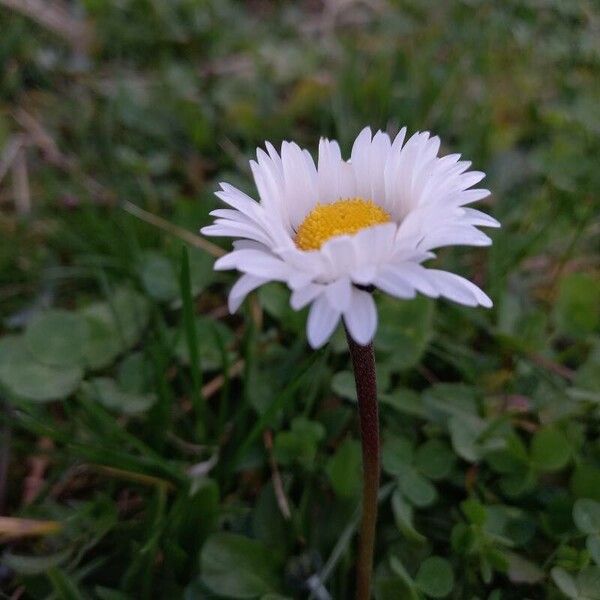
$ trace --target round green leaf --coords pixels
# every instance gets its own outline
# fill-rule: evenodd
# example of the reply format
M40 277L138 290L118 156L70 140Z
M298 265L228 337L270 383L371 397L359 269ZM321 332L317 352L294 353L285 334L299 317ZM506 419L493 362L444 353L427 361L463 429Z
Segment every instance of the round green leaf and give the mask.
M170 260L162 254L156 251L147 251L142 256L139 268L139 273L143 283L144 287L149 295L156 300L161 301L169 301L174 299L179 293L179 287L176 272Z
M141 352L134 352L124 357L119 364L117 380L122 390L129 393L138 394L144 393L148 391L152 388L152 366L146 356Z
M569 462L572 453L572 449L569 442L562 432L550 427L548 427L537 431L533 438L531 446L531 459L534 466L541 471L554 471L559 470L565 466Z
M586 547L592 558L597 565L600 566L600 535L592 535L587 538L586 543Z
M27 348L36 360L47 365L61 367L82 365L84 361L83 350L88 333L87 322L80 314L63 310L54 309L49 310L30 322L25 332L25 341Z
M139 293L129 288L120 288L114 293L109 302L109 307L112 319L118 327L121 339L127 348L134 346L139 340L149 320L149 303L147 299Z
M573 510L573 519L577 527L582 533L589 534L600 534L600 503L591 499L583 498L576 501Z
M386 296L382 298L378 303L380 311L380 321L382 326L378 328L375 344L378 352L393 353L393 367L395 371L411 368L418 363L426 349L433 332L434 303L427 298L419 297L412 300L399 302ZM401 348L401 353L397 350Z
M380 568L376 575L374 586L375 596L376 600L397 600L400 598L403 600L420 600L420 595L408 574L399 575L395 572L389 572ZM393 555L389 561L393 564L399 562Z
M394 517L397 527L408 540L420 543L426 542L426 538L416 530L413 521L414 513L413 506L407 502L400 490L397 488L394 492L391 499L391 504Z
M439 557L430 557L423 562L417 574L415 581L418 588L429 597L436 598L444 598L452 591L454 584L454 575L450 564L446 559Z
M413 445L409 439L400 435L394 435L387 432L384 438L382 452L382 465L385 472L389 474L401 476L413 460Z
M500 482L500 487L505 495L515 498L521 496L531 491L535 486L537 482L537 475L532 469L524 468L521 470L501 477Z
M47 573L49 569L60 565L66 563L72 553L72 549L68 548L49 555L35 556L14 554L9 551L2 554L2 563L17 573L27 576L33 576Z
M109 315L107 320L108 310L105 313L104 317L95 314L95 307L88 307L82 314L86 321L88 330L88 334L84 343L83 350L84 361L87 367L95 370L104 368L110 365L116 358L122 350L119 334L117 329Z
M66 398L78 387L83 376L83 370L78 366L53 367L36 361L34 357L30 354L22 337L9 336L0 340L0 381L14 396L26 400L44 402Z
M449 475L455 463L455 456L452 450L448 444L438 439L431 439L426 442L417 449L415 460L415 466L426 476L432 479L441 479Z
M485 424L478 417L466 416L451 416L448 426L451 436L452 445L456 454L462 458L470 462L476 462L480 459L481 450L478 441Z
M279 591L278 564L273 553L260 542L238 535L227 533L218 533L211 536L204 545L201 552L201 574L204 582L212 592L227 598L255 598L268 593L274 593Z
M89 396L107 408L125 414L137 414L145 412L153 405L157 397L153 394L129 393L121 389L113 379L106 377L99 377L83 383L82 387L83 391Z
M398 475L400 488L407 499L411 501L415 506L422 507L427 507L434 503L437 497L437 493L435 487L424 477L412 467L407 465L403 472Z
M600 567L594 566L588 566L578 573L576 579L577 586L581 597L584 597L590 600L600 600Z
M568 598L577 599L579 595L576 582L573 578L567 571L560 567L554 567L551 571L552 578L557 586Z
M195 325L198 337L199 362L203 371L221 368L223 360L220 348L222 344L226 349L230 344L234 337L232 332L227 326L220 322L212 320L206 317L198 317L195 321ZM189 364L190 360L189 353L189 347L185 335L179 335L174 347L174 351L177 357L184 363ZM173 329L173 335L177 334Z
M600 502L600 469L590 464L582 463L576 467L570 482L571 489L574 495L581 498L590 498Z
M333 391L342 398L357 402L357 395L354 377L351 371L340 371L333 376L331 384Z

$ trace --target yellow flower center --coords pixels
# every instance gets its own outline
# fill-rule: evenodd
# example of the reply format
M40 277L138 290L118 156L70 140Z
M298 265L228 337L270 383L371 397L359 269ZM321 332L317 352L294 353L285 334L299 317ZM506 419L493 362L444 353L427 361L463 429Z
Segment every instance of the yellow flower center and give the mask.
M337 201L330 204L317 204L300 225L295 236L295 243L301 249L307 251L319 249L326 241L335 236L347 234L354 234L362 229L391 221L391 217L387 212L372 201L357 197Z

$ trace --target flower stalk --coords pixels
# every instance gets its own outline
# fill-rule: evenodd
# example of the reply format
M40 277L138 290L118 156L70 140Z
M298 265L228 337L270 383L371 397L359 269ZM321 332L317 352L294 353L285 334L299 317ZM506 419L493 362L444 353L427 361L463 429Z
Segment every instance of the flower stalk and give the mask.
M357 393L361 435L363 478L362 518L360 532L358 558L356 570L356 600L366 600L370 599L370 592L378 506L378 493L380 477L380 452L378 408L374 351L372 342L366 346L358 345L346 331L348 344L352 361Z

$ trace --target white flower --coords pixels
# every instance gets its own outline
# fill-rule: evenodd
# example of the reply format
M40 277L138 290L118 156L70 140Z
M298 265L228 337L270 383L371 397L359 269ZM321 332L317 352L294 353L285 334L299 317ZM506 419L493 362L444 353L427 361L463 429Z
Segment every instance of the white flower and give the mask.
M439 158L440 139L426 133L417 132L405 142L405 128L392 140L380 130L373 137L370 128L364 128L354 143L349 161L342 160L338 142L321 138L317 166L308 151L291 142L283 142L280 153L269 143L257 152L257 160L250 162L260 201L256 201L229 184L222 183L216 195L229 206L210 213L216 218L214 224L201 229L204 235L235 237L234 250L216 261L216 270L236 269L243 273L229 293L229 308L234 313L249 292L269 281L283 281L292 290L291 305L297 310L311 304L307 325L308 341L314 349L324 344L332 334L341 317L354 340L364 346L373 339L377 324L377 311L372 295L365 288L374 287L399 298L413 298L417 292L432 297L441 296L468 306L493 306L489 297L473 283L454 273L424 267L422 263L434 257L433 249L453 245L487 246L492 242L477 226L499 227L499 223L489 215L466 206L489 195L486 189L472 189L484 176L482 172L468 171L471 162L460 161L458 153Z

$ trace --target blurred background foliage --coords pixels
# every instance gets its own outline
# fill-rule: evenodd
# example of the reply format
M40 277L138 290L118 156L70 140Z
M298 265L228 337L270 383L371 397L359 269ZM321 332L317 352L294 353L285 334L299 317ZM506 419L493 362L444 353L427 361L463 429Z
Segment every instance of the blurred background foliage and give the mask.
M352 375L340 331L325 350L310 353L304 339L305 314L290 310L287 290L273 283L260 290L237 317L228 316L224 299L233 277L211 272L218 249L194 235L217 204L213 194L217 181L227 180L253 193L247 161L264 140L294 139L314 151L320 134L338 138L345 152L364 124L394 132L402 125L441 135L444 153L461 152L486 173L493 194L484 207L502 222L491 249L442 251L437 262L482 284L496 302L492 311L467 309L443 302L378 300L381 322L376 342L384 445L375 593L377 600L440 598L495 600L600 598L600 292L599 279L600 9L594 0L449 0L353 0L292 2L256 0L82 0L65 3L0 0L0 401L0 514L0 586L6 598L263 598L351 598L360 478L360 456Z

